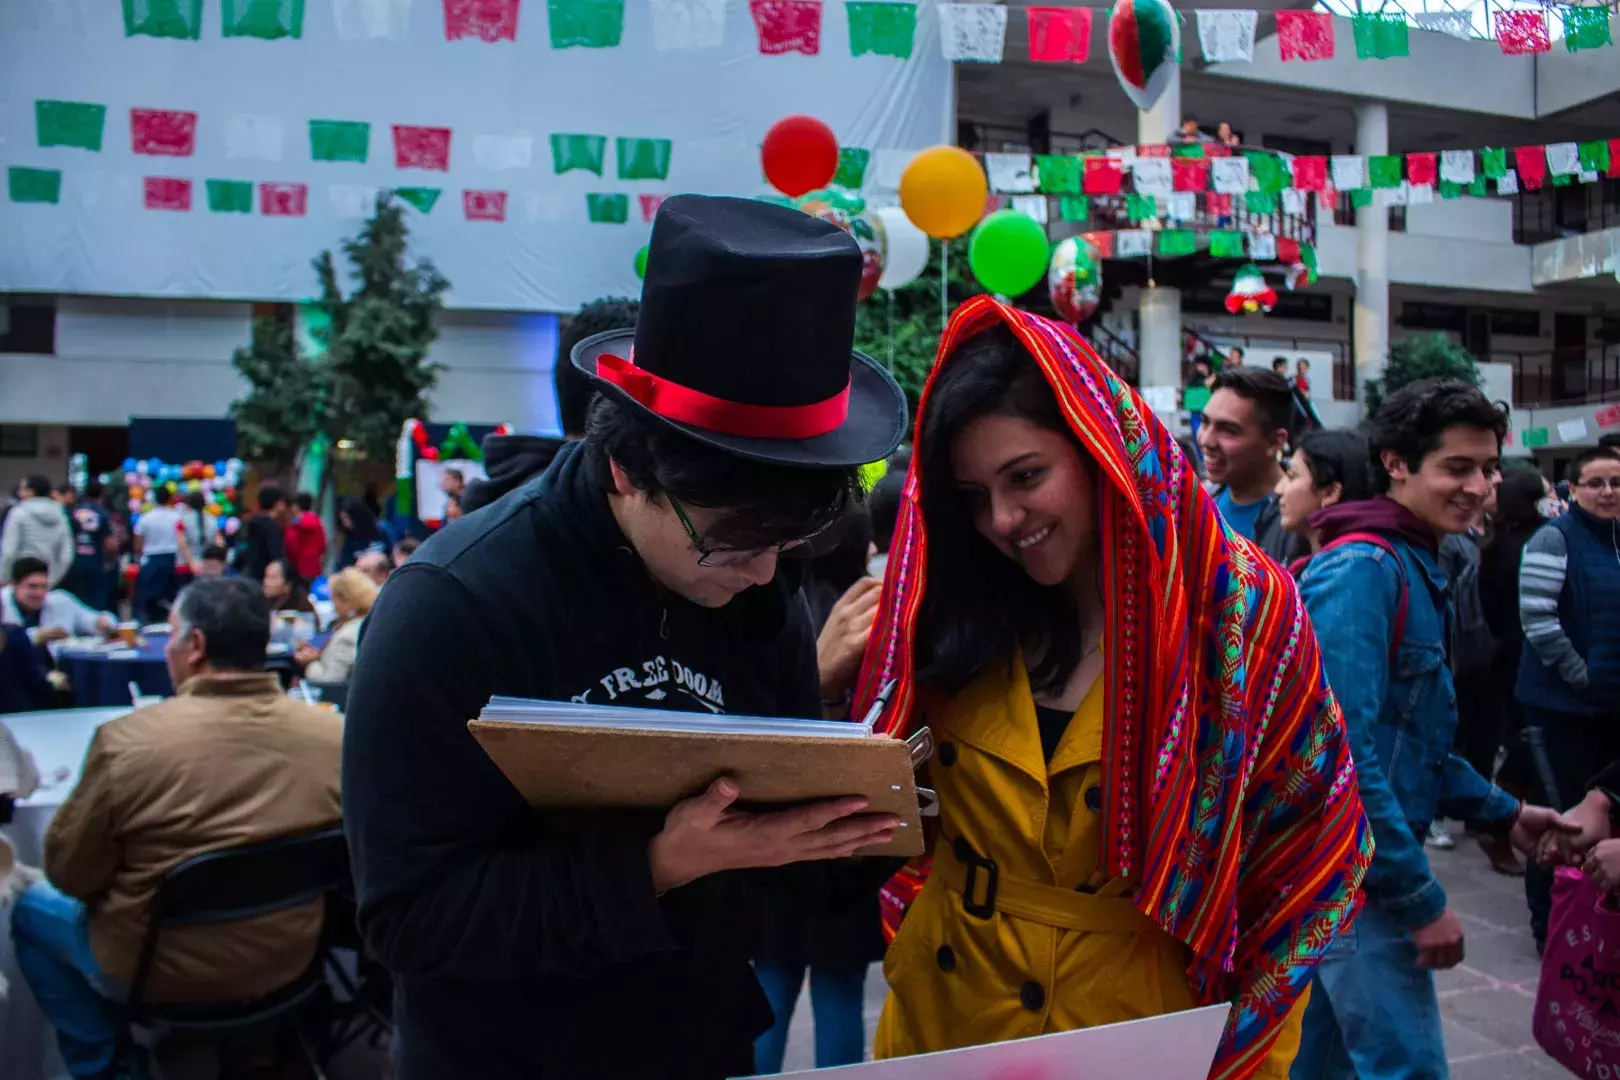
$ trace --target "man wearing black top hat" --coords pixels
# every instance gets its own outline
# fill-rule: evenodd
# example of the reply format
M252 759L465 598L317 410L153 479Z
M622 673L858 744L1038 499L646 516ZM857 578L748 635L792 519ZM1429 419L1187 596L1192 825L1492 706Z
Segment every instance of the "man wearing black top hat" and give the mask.
M395 975L399 1078L704 1078L751 1073L751 1040L770 1025L770 1011L746 961L748 904L785 902L795 874L885 841L897 824L849 798L767 814L728 810L737 788L725 778L666 813L543 813L530 809L465 729L492 694L706 712L814 717L845 688L819 684L809 618L793 572L778 557L836 521L858 496L856 466L887 457L902 437L907 411L894 380L851 346L862 255L846 232L796 211L748 200L681 195L665 201L654 224L637 328L580 342L570 359L600 390L584 440L564 447L546 473L431 538L390 580L368 620L347 701L343 796L363 933L371 950Z

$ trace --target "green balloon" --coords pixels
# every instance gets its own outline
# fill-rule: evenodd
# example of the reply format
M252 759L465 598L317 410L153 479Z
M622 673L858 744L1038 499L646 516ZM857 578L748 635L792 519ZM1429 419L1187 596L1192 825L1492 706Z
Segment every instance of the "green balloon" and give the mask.
M635 271L639 280L645 277L646 268L649 250L648 246L644 246L635 254L634 265Z
M1045 276L1049 253L1049 244L1045 228L1028 215L1015 210L1007 209L997 211L984 218L972 232L969 249L969 263L975 278L987 291L1009 297L1017 297L1031 289Z

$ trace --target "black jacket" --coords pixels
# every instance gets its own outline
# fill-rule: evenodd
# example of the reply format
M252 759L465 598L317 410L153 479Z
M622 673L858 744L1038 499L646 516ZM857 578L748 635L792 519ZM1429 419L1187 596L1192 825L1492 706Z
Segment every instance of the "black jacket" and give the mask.
M462 512L470 513L492 503L546 469L564 444L564 440L548 436L522 435L489 435L481 443L486 478L469 482L461 500Z
M244 538L238 569L246 576L262 581L269 563L285 558L285 528L267 514L259 513L248 519L244 529ZM194 552L195 557L201 558L201 552Z
M662 813L544 814L531 810L468 734L466 724L493 694L720 712L815 716L820 712L814 648L802 595L784 575L714 611L691 604L656 587L616 526L586 454L569 445L546 472L494 506L442 529L393 575L368 619L348 695L344 756L344 807L358 897L360 928L373 954L396 975L399 1080L658 1076L702 1080L751 1072L751 1040L770 1024L770 1010L751 972L739 927L756 875L718 875L655 899L646 852Z

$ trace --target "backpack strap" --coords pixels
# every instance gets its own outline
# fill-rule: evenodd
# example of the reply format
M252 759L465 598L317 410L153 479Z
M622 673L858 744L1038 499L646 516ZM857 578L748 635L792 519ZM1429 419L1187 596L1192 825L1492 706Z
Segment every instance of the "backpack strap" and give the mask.
M1393 558L1399 581L1399 598L1394 623L1394 631L1390 649L1390 660L1392 665L1404 638L1409 606L1409 590L1404 563L1394 545L1389 539L1382 535L1370 532L1351 532L1340 536L1322 547L1317 555L1351 543L1367 543L1384 550Z

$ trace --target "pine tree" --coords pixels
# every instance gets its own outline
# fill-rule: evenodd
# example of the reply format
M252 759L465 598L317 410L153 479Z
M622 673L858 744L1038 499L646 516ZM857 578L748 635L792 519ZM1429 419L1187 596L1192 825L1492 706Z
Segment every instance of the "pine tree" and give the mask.
M1368 380L1364 386L1368 414L1375 413L1387 397L1406 385L1423 379L1439 377L1456 378L1477 386L1480 380L1476 358L1465 347L1439 332L1397 341L1389 350L1389 361L1381 378Z
M319 432L319 417L309 404L323 396L324 367L298 353L290 320L263 315L254 320L250 344L233 352L232 364L251 386L247 395L231 404L230 412L237 425L240 455L273 464L279 473L294 465L302 449Z

